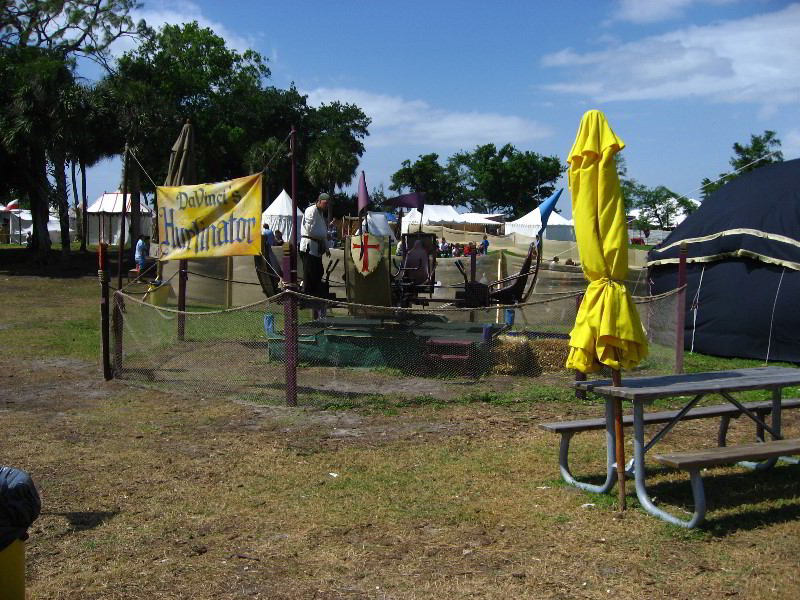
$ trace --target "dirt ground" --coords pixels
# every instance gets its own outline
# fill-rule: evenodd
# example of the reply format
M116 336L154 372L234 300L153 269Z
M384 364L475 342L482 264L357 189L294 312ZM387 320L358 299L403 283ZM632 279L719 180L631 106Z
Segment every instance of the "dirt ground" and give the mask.
M737 468L715 470L706 477L709 512L706 526L691 532L664 524L643 512L628 488L629 510L620 518L614 497L588 494L560 484L557 465L558 439L536 427L540 422L601 415L600 403L444 404L341 411L249 405L210 395L183 396L104 381L96 359L74 348L93 335L74 324L97 313L96 281L74 280L47 294L47 282L11 277L3 280L7 316L0 318L0 461L30 471L39 489L43 508L26 544L29 598L615 598L798 598L800 578L800 466L782 466L760 475ZM654 468L651 490L658 503L677 511L692 509L687 476ZM714 444L716 423L692 420L665 438L662 448L698 448ZM575 437L573 459L578 474L601 474L604 462L602 435L586 434ZM731 442L752 438L752 429L740 420L732 425ZM800 414L783 418L786 434L800 436Z

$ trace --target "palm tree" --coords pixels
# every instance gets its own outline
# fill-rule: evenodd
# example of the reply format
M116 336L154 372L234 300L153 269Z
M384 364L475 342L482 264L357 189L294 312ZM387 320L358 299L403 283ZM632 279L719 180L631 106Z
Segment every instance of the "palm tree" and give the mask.
M359 164L359 159L358 155L348 150L346 145L337 137L327 136L318 140L309 151L306 167L306 175L313 185L326 191L333 196L336 186L340 187L349 184L353 179ZM329 202L327 219L331 220L333 203Z
M256 173L262 171L266 171L266 187L264 197L262 204L262 211L266 209L268 204L272 199L271 189L272 183L272 173L282 173L286 168L288 161L287 155L288 147L278 139L274 137L270 137L263 141L253 144L248 150L245 156L245 166L252 173Z

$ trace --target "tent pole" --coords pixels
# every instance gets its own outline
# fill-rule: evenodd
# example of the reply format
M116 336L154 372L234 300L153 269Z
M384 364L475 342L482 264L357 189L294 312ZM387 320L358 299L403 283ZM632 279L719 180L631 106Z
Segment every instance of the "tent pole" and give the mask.
M120 234L118 264L118 282L117 291L122 289L124 262L125 254L124 250L125 238L125 227L126 205L128 189L128 173L129 169L128 146L126 142L123 155L123 189Z
M614 398L613 401L615 440L615 448L617 469L618 485L618 499L620 512L626 511L625 472L625 459L624 436L622 417L622 406L620 398ZM621 372L617 369L612 369L612 385L615 387L621 387Z
M294 294L297 290L297 223L292 229L289 251L289 269L284 268L285 283L289 291L288 295L284 297L284 336L286 347L286 402L288 406L297 406L297 298ZM296 145L296 129L292 125L291 134L291 145L292 217L296 219L297 211Z
M680 244L678 275L677 285L679 290L677 301L676 330L676 350L675 373L680 374L684 372L684 347L685 325L685 303L686 299L687 265L687 260L688 248L685 241Z

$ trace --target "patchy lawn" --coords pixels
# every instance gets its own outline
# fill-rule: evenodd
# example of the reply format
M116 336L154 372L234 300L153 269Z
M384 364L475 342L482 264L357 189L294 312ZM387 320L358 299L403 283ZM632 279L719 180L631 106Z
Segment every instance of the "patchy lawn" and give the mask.
M558 438L535 427L542 421L601 415L600 402L573 403L553 385L512 398L506 393L469 397L468 401L416 402L399 396L332 405L325 409L249 405L202 394L186 396L104 382L99 365L99 288L96 279L21 277L0 273L3 301L0 331L0 450L1 462L28 469L40 489L44 509L27 542L29 598L645 598L749 597L796 598L800 583L800 466L782 466L760 475L736 468L719 469L706 479L709 510L706 526L692 533L664 524L641 511L629 485L629 509L621 519L616 516L616 495L591 495L560 484L557 465ZM692 509L688 478L681 472L653 469L652 494L674 510ZM581 475L604 473L603 435L583 433L573 441L575 470ZM664 449L713 446L717 422L691 420L666 436ZM751 363L687 356L692 368L719 368ZM731 426L731 442L752 438L753 429L740 419ZM800 416L794 411L784 416L785 432L800 436Z

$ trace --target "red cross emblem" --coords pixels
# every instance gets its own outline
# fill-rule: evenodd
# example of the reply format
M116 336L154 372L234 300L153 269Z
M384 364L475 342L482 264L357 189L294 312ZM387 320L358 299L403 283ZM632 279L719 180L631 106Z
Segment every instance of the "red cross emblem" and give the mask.
M360 272L363 274L369 273L375 269L380 261L381 256L380 252L381 250L380 239L374 244L369 244L369 234L365 233L360 238L354 235L351 239L351 255L356 265L360 259L362 262ZM374 250L372 264L369 259L370 250ZM356 257L356 250L361 250L358 254L358 260Z

